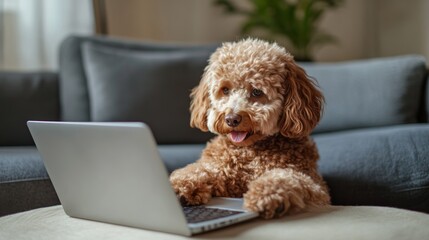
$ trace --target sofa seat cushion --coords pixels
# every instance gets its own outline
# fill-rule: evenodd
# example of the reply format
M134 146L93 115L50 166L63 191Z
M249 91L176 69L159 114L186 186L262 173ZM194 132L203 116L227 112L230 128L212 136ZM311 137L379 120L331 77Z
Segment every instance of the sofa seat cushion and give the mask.
M329 186L333 204L346 205L374 205L391 206L421 211L429 213L429 124L410 124L379 128L346 131L334 133L316 134L314 136L320 155L319 169Z
M301 64L309 75L317 80L324 95L326 102L323 116L320 123L315 129L315 133L343 130L357 128L375 127L417 122L424 89L426 70L425 58L421 56L411 55L404 56L335 63L313 63Z
M40 155L36 147L32 146L27 146L25 147L0 147L0 183L26 180L44 180L49 178Z
M17 214L0 218L0 238L17 240L32 239L36 236L43 236L43 240L60 239L72 240L77 239L125 239L129 240L138 239L166 239L238 239L253 240L268 239L272 240L279 239L302 239L337 240L352 239L379 240L401 240L405 239L414 240L428 239L429 233L429 215L401 209L381 207L351 207L337 206L324 208L319 210L271 220L256 219L214 231L198 235L191 238L159 232L91 221L68 217L60 206L55 206Z
M47 173L40 155L35 147L30 146L26 147L0 147L0 216L26 210L52 205L59 204L58 198Z
M170 173L176 169L181 168L189 164L194 162L200 158L202 151L205 147L205 144L183 144L179 145L159 145L158 148L162 159L169 173Z

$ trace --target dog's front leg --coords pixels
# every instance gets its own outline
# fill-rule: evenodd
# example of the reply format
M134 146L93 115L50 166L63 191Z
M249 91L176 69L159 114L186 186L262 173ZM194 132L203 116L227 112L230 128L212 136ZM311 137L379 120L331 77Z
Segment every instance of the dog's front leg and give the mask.
M174 190L182 203L186 205L196 205L205 204L211 199L212 195L212 190L215 176L211 172L204 168L202 164L197 162L197 163L190 164L183 168L175 170L170 176L170 181Z
M320 206L329 204L330 198L327 189L322 182L317 184L311 177L293 169L272 169L248 184L248 190L244 195L244 207L255 212L259 212L262 217L267 218L279 217L284 215L289 212L299 211L309 206Z

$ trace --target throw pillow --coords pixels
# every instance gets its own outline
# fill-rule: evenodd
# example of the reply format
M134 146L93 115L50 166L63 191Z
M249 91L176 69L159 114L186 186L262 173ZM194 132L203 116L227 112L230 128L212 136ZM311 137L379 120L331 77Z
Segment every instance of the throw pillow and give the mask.
M413 123L417 121L426 70L425 59L420 56L403 56L338 63L309 64L305 63L301 64L309 76L315 78L318 82L326 100L323 116L314 133L358 128L373 127L409 123Z
M173 143L189 143L204 142L209 139L212 135L202 133L197 129L192 129L189 125L190 117L189 108L190 100L189 95L193 87L197 86L210 55L214 48L194 49L167 51L142 51L99 45L87 41L83 46L83 53L85 69L88 81L90 105L90 116L92 121L142 121L150 126L158 143L164 144Z

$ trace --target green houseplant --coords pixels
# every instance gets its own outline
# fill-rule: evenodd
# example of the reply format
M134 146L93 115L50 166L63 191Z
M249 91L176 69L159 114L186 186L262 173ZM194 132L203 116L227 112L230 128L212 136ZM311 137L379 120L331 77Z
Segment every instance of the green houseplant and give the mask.
M267 39L283 38L288 42L296 59L300 61L313 61L312 51L315 46L324 44L336 41L332 36L324 32L318 28L318 23L324 12L328 9L337 7L343 0L247 0L249 8L240 6L232 0L216 0L215 4L224 8L228 13L245 15L246 19L241 28L242 34L248 34L253 30L258 28L263 30L268 34Z

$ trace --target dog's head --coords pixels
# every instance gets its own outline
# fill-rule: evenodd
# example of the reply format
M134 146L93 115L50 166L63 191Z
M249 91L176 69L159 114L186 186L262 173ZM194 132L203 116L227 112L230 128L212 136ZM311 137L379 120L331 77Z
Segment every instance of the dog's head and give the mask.
M313 81L309 79L304 70L296 64L291 55L283 48L276 44L254 39L248 39L237 42L231 43L225 43L212 54L199 85L191 92L191 126L218 134L227 136L232 143L239 146L248 146L266 137L279 133L290 138L295 138L309 135L320 119L323 102L323 97Z

